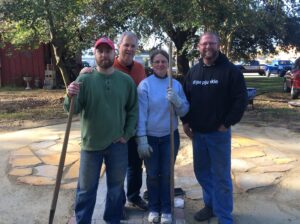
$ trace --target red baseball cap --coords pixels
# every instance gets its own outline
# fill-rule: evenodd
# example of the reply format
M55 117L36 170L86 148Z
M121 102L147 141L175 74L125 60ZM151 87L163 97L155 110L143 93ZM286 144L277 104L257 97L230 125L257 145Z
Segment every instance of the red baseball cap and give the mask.
M99 45L104 44L108 45L110 47L114 50L115 50L114 43L113 41L106 37L102 37L100 38L96 41L96 42L94 46L95 48L96 49Z

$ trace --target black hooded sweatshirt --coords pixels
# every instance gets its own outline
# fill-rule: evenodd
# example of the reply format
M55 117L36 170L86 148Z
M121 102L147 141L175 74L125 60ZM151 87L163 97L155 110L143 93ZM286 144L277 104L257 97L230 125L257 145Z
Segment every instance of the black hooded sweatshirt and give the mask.
M186 77L183 87L188 100L190 104L190 109L187 115L181 118L184 123L189 123L189 125L194 132L206 133L218 130L218 129L222 124L227 128L239 122L241 119L248 103L247 90L243 74L241 72L237 67L230 62L224 54L220 53L214 64L210 66L205 65L202 58L196 65L191 68Z

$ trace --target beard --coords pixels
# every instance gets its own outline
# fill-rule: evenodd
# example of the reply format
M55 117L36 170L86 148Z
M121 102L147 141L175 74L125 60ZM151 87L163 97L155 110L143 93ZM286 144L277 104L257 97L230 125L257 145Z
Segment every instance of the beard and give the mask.
M96 60L97 65L101 68L103 69L107 69L111 67L112 67L112 66L114 62L114 60L108 59L104 59L100 60Z
M203 52L202 56L204 57L202 58L209 59L207 60L213 59L217 57L219 52L215 50L205 50L207 51Z

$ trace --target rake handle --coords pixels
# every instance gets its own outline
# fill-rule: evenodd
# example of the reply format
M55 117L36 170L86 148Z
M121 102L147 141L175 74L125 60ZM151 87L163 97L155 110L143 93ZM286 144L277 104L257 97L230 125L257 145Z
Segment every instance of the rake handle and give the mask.
M61 153L58 169L56 179L55 189L54 190L49 217L49 224L52 224L53 222L56 208L58 196L60 188L63 171L65 160L67 149L70 131L72 121L72 117L74 112L74 97L71 97L70 106L67 123L66 129L64 137L64 140Z

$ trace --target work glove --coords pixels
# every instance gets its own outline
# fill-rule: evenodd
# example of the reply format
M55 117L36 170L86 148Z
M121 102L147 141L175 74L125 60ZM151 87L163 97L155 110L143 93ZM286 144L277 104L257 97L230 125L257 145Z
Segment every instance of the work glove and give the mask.
M70 97L74 96L78 94L80 90L80 83L79 83L75 81L73 82L68 86L67 91L67 95Z
M167 91L167 98L169 102L170 102L177 108L181 107L182 103L182 101L180 97L178 95L172 88L168 88Z
M138 146L137 149L139 156L142 159L149 158L151 157L151 153L153 152L152 148L148 143L147 136L139 136L141 137L136 137L136 141Z

